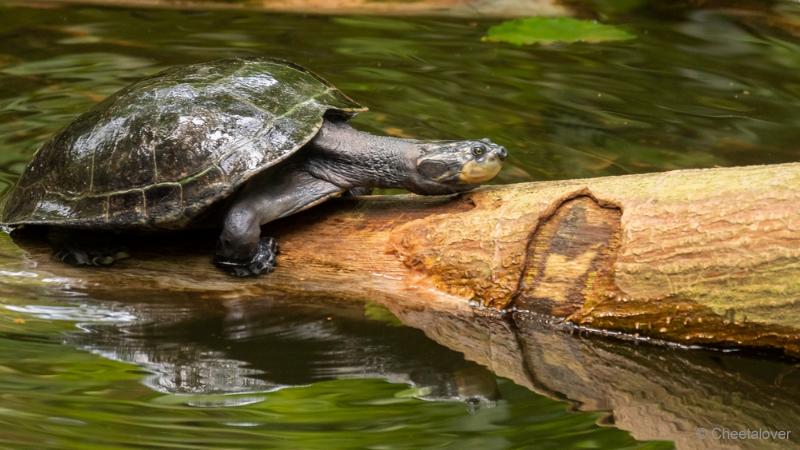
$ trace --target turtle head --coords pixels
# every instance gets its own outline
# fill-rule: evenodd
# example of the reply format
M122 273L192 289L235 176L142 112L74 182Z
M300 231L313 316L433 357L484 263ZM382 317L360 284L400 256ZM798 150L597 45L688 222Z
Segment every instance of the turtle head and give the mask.
M413 179L413 186L409 187L412 192L423 194L440 194L460 192L471 189L482 183L491 180L500 170L503 162L508 156L507 150L502 146L496 144L487 139L479 140L455 141L439 141L420 143L419 148L419 154L415 162L415 175Z

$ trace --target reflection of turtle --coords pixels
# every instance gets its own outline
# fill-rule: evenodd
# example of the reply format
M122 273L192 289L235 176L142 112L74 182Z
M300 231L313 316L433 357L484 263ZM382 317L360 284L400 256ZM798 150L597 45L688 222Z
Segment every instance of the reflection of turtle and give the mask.
M271 272L275 264L276 242L261 235L260 225L305 209L352 189L362 192L372 187L403 188L422 194L443 194L464 191L492 178L499 170L507 150L488 141L419 141L376 136L357 131L346 124L347 119L365 109L314 73L288 62L259 58L224 60L169 69L124 88L69 124L39 150L21 177L4 210L3 221L8 225L38 224L69 229L115 230L136 228L177 229L191 224L215 202L227 209L215 259L216 264L237 277ZM57 253L62 260L76 264L110 264L114 259L111 253L74 240Z

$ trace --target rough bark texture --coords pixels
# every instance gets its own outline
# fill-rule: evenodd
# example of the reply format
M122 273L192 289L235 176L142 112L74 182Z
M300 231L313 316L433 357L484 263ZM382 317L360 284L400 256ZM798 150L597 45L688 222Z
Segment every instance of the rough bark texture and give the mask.
M570 14L570 10L556 0L418 0L414 1L400 0L377 1L371 0L249 0L233 2L222 0L35 0L17 3L24 5L43 6L52 6L76 4L144 8L204 10L240 10L238 9L320 14L339 14L414 15L476 17L564 16Z
M21 260L41 279L54 279L97 292L118 290L181 291L205 297L262 296L270 292L378 300L388 302L413 300L421 305L437 300L463 306L472 300L489 307L526 309L590 328L610 330L682 343L774 349L798 356L800 345L800 163L779 165L685 171L580 180L530 183L484 188L456 198L376 197L336 201L268 227L283 245L278 270L267 277L242 280L227 277L210 265L214 235L185 233L182 245L174 237L138 239L131 249L135 257L109 269L81 269L65 267L51 261L41 241L23 245L29 257ZM10 256L6 268L20 264L19 256Z

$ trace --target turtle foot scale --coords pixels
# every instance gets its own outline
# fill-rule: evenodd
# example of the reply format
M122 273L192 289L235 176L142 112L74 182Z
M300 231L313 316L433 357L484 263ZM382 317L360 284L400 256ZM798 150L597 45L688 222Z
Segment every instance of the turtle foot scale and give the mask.
M220 268L231 275L238 277L250 277L272 272L276 266L276 259L278 252L278 247L277 242L274 238L266 237L260 240L258 248L253 257L248 261L244 261L228 260L217 256L213 262Z

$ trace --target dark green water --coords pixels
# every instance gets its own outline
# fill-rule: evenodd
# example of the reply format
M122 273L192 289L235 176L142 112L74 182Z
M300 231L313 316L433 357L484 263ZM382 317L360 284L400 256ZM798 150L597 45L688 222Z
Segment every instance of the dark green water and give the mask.
M490 20L310 16L228 12L185 12L88 8L48 9L0 6L0 192L10 187L38 145L69 120L130 81L173 65L236 55L267 55L286 58L314 69L372 110L354 120L362 130L427 138L491 138L511 150L510 162L496 181L500 183L609 175L686 168L797 161L800 153L800 5L776 2L748 11L727 8L696 10L646 6L612 13L606 20L623 25L638 37L628 42L522 47L480 42ZM263 307L162 298L121 302L87 296L78 289L19 269L12 259L4 259L0 268L0 446L7 448L385 448L672 448L672 443L635 441L635 430L596 425L604 413L571 411L567 403L531 392L425 337L421 331L386 321L379 308L284 307L281 299L265 299ZM725 378L759 372L757 386L797 387L797 368L745 359L730 365L726 355L708 356ZM657 360L684 359L686 354L659 351ZM13 254L13 245L3 236L2 247ZM654 438L671 440L669 431ZM710 402L727 402L711 395Z

